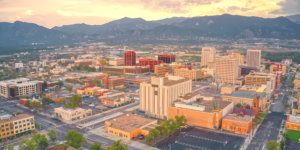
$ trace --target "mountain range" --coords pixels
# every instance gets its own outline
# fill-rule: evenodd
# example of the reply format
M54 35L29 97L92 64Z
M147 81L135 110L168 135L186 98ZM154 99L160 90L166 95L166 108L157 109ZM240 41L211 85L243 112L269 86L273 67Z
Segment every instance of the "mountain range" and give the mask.
M176 17L153 21L147 21L141 18L124 18L112 21L102 25L92 25L82 24L66 25L50 29L31 23L17 21L13 23L0 22L0 46L13 45L30 45L34 43L53 44L71 42L78 42L88 40L101 40L105 39L116 40L142 40L165 39L174 39L178 40L193 39L203 37L208 37L232 39L249 38L267 38L290 39L300 39L300 24L297 24L300 19L300 15L291 16L285 17L271 18L249 17L225 14L224 15L214 16L192 17L193 18Z

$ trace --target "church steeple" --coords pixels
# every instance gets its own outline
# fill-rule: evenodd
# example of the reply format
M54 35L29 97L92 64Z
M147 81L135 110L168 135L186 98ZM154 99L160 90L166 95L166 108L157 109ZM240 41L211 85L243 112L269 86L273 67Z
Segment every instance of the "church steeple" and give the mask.
M259 107L259 96L258 98L257 94L256 92L253 100L253 105L252 110L253 108L254 112L255 117L258 117Z

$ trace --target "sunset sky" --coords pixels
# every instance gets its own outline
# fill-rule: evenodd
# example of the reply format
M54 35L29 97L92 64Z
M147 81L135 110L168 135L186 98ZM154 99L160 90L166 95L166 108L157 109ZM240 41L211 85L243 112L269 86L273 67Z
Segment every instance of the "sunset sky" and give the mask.
M125 17L136 18L140 17L146 20L155 20L173 17L188 17L212 15L220 15L226 13L236 15L267 17L274 17L298 14L300 14L300 0L0 0L0 22L7 22L22 21L34 23L50 28L57 26L79 23L84 23L93 25L95 24L99 25L117 19Z

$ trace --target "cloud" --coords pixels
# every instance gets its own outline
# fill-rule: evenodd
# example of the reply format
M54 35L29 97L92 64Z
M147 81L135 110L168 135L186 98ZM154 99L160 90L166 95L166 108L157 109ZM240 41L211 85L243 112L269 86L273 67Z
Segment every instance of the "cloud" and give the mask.
M144 7L144 8L157 11L165 11L173 13L185 13L190 12L190 7L193 6L205 5L209 5L213 3L218 3L222 1L220 0L141 0L142 4Z
M34 15L32 12L35 10L25 10L27 11L23 14L28 15Z
M299 14L300 12L300 0L283 0L277 3L277 6L278 4L281 8L270 12L270 14L274 14L289 15Z
M230 6L226 8L226 11L229 13L237 11L247 12L245 11L253 10L253 8L240 7L236 6Z

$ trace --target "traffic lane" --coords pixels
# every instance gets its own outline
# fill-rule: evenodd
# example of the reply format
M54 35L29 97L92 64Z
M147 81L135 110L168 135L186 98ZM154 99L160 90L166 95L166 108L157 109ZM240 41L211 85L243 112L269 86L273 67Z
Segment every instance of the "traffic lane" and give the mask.
M43 115L39 114L35 112L30 112L32 111L19 106L16 106L16 108L21 109L19 110L23 110L22 111L35 116L35 117L40 118L43 120L46 120L51 122L57 125L60 125L65 124L65 123L58 121Z

